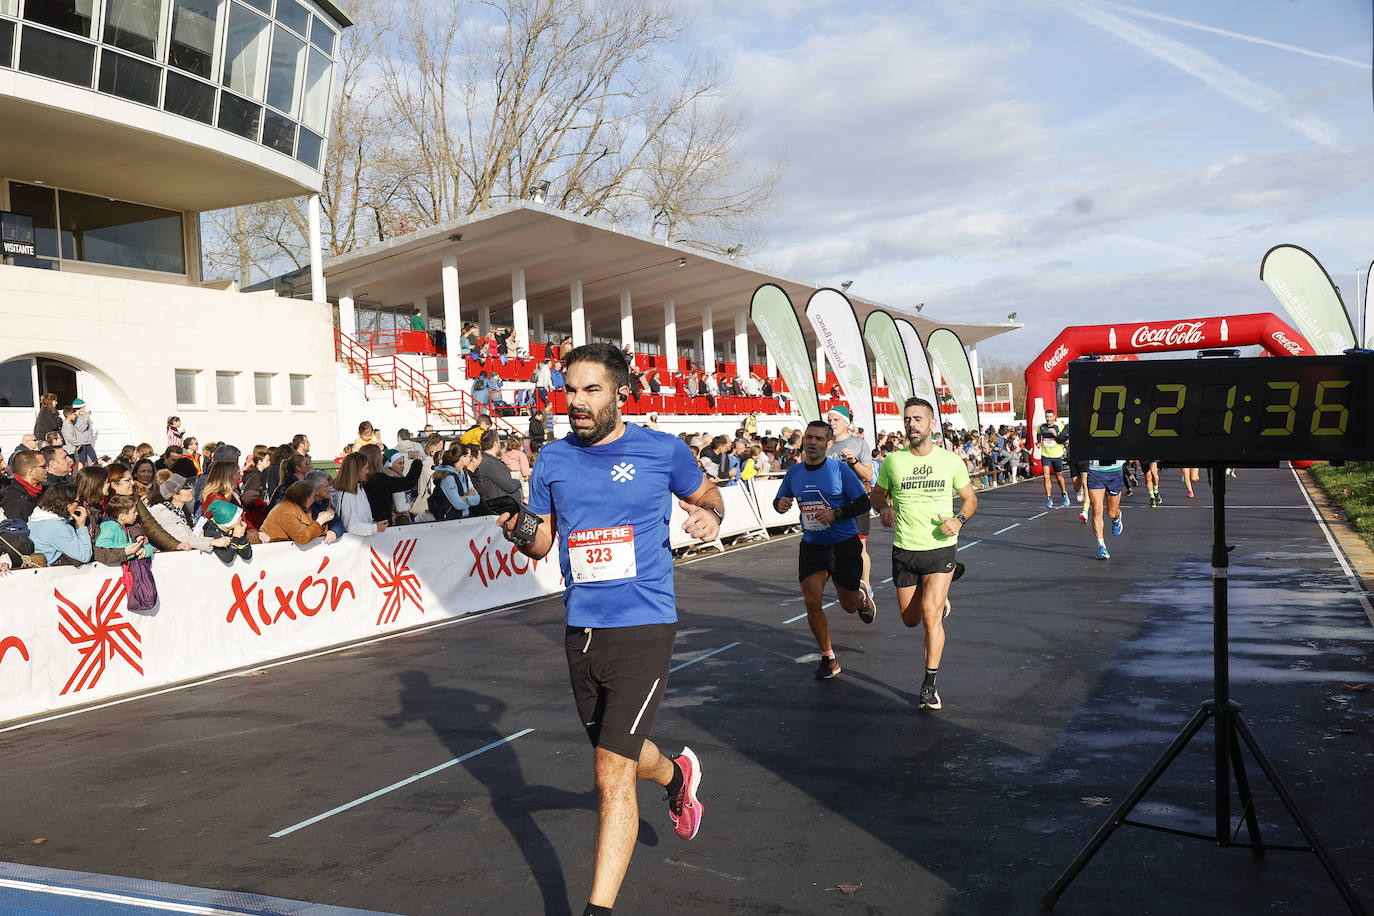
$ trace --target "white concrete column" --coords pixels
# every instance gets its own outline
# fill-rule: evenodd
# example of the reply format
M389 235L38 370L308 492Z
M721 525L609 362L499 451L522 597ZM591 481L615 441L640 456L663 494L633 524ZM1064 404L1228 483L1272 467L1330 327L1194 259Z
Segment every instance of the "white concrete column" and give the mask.
M484 335L491 331L491 310L490 306L485 306L479 310L479 332Z
M446 338L449 350L455 357L459 354L459 338L462 328L460 305L458 262L456 255L444 255L442 259L441 275L444 300L443 310Z
M776 366L771 349L765 345L765 360L767 373L767 377L771 380L777 378L777 373Z
M634 330L632 298L630 289L625 289L620 292L620 331L622 348L627 346L634 350Z
M818 384L822 384L825 380L826 368L826 362L824 346L818 342L816 348L816 374Z
M874 375L875 387L885 387L885 380L882 372L881 365L875 362L874 367Z
M981 387L983 383L978 362L978 355L976 345L966 347L966 349L972 372L972 376L976 387Z
M342 290L338 302L340 331L350 337L356 337L357 329L355 309L353 295L352 287Z
M664 301L664 348L667 359L668 372L673 373L678 372L678 342L675 312L675 299L670 296Z
M748 378L750 355L747 330L748 320L747 314L742 311L737 313L734 320L735 332L734 343L735 361L737 365L736 376L743 380Z
M319 194L310 194L308 198L308 228L311 263L311 300L317 302L326 302L326 288L323 270L323 260L321 230L321 207Z
M430 314L428 298L421 298L414 301L414 307L419 314L427 331L430 327Z
M584 310L582 281L578 279L573 281L570 286L571 326L574 347L583 346L587 341L587 324Z
M544 315L541 313L535 316L534 325L534 338L532 342L546 343L545 335L546 336Z
M521 355L528 355L530 339L528 321L525 273L523 267L512 272L511 278L512 290L512 331L516 336L519 346L517 353Z
M716 370L715 360L713 318L710 306L705 306L702 313L702 333L701 338L703 351L701 364L705 372L712 372Z

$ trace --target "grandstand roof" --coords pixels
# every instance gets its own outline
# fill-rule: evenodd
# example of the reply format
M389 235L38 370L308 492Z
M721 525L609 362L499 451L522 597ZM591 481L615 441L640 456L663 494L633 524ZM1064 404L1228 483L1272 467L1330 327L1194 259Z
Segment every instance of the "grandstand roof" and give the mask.
M658 239L530 201L519 201L405 235L324 261L326 280L331 296L351 288L357 300L399 307L427 297L431 314L439 315L442 308L441 263L444 256L457 255L463 320L475 320L479 309L491 307L493 324L509 323L512 272L524 268L529 316L544 315L546 333L570 327L569 283L582 279L585 313L597 336L619 337L621 290L630 289L637 339L654 340L663 324L662 302L674 298L678 338L684 342L701 331L703 310L711 309L717 341L733 333L733 315L747 310L756 287L773 282L789 293L809 341L815 341L803 309L816 284L772 273L762 266ZM911 321L923 337L939 326L951 328L969 345L1022 326L1013 322L961 323L850 295L860 322L879 307Z

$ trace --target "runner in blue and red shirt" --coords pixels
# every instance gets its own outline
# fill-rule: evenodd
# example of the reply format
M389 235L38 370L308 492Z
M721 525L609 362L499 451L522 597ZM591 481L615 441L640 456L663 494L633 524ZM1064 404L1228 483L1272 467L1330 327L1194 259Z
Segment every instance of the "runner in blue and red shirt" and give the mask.
M542 558L553 548L555 530L565 588L566 624L565 647L577 709L595 751L595 777L601 803L592 890L585 914L610 913L631 857L639 828L636 779L649 779L666 788L670 817L680 838L691 839L697 834L703 808L697 796L702 766L689 747L670 759L648 738L667 684L677 621L669 527L674 496L689 515L682 528L701 541L715 540L723 514L722 495L705 476L688 446L675 436L624 423L619 408L629 397L629 369L623 354L610 345L592 344L574 349L566 359L565 386L571 435L543 446L533 469L528 509L542 520L534 539L519 548L531 558ZM518 519L505 513L496 520L512 540Z

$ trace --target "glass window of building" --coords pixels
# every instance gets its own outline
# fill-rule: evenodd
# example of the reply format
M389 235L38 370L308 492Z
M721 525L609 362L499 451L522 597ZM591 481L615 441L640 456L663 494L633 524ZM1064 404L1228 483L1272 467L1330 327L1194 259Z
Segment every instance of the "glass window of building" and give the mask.
M41 257L58 257L58 243L56 213L56 197L54 189L14 182L10 182L9 187L11 211L30 216L34 219L36 239L36 254Z
M315 45L323 50L332 57L335 52L335 45L337 34L335 30L328 25L325 19L315 16L312 21L310 39Z
M198 404L197 391L198 370L179 369L175 371L175 385L176 403L181 406L194 405Z
M0 67L13 67L13 50L15 25L12 21L0 20Z
M308 10L297 0L278 0L276 16L277 21L289 27L302 36L308 36L311 16Z
M201 77L211 79L217 27L221 9L221 0L173 0L171 24L168 53L168 63L172 66Z
M270 26L267 20L241 4L235 3L231 5L225 41L224 67L222 83L234 91L258 101L263 101L265 89Z
M263 145L289 156L294 153L296 126L295 122L274 112L268 111L264 118L262 142Z
M216 90L213 86L183 75L170 69L166 74L166 81L163 108L168 112L199 121L206 124L213 124L215 110Z
M256 140L263 110L260 106L226 92L221 92L220 109L217 124L221 128L251 140Z
M242 0L244 2L266 15L270 16L272 13L272 0Z
M33 361L28 358L0 363L0 408L31 408L35 406L34 398Z
M322 145L322 138L318 135L313 133L302 126L299 130L296 159L314 170L320 170L320 157Z
M305 77L307 45L304 40L296 37L278 25L273 30L273 37L270 61L267 100L268 105L294 118L300 116L301 87Z
M332 67L328 57L316 50L310 49L304 88L302 109L300 117L303 124L315 132L321 134L325 131L331 87Z
M296 407L302 407L306 406L307 400L307 387L308 375L291 374L289 377L290 395L291 406Z
M181 213L142 205L60 190L58 200L63 257L95 263L131 268L178 273L186 273Z
M163 0L107 0L104 27L104 43L150 58L157 58L157 43Z
M272 406L272 383L275 375L269 373L254 373L255 402L257 406Z
M216 376L216 401L219 406L234 406L236 402L236 385L238 372L217 371Z
M108 50L102 50L98 87L101 91L132 101L156 107L159 99L162 68L155 64Z
M18 16L18 0L0 0L0 15Z
M92 37L91 32L94 0L31 0L26 5L24 15L25 19L88 38Z
M22 31L19 69L36 75L86 87L91 87L95 46L90 44L30 26Z

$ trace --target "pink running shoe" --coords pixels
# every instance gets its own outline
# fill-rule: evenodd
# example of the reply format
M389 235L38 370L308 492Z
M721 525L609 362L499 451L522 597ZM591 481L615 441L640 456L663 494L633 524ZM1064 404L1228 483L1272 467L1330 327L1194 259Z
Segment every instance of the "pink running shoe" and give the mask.
M694 752L688 747L684 746L680 755L673 759L683 773L683 787L676 797L668 798L669 815L678 836L686 840L693 839L698 832L703 812L703 807L696 795L701 777L701 766Z

